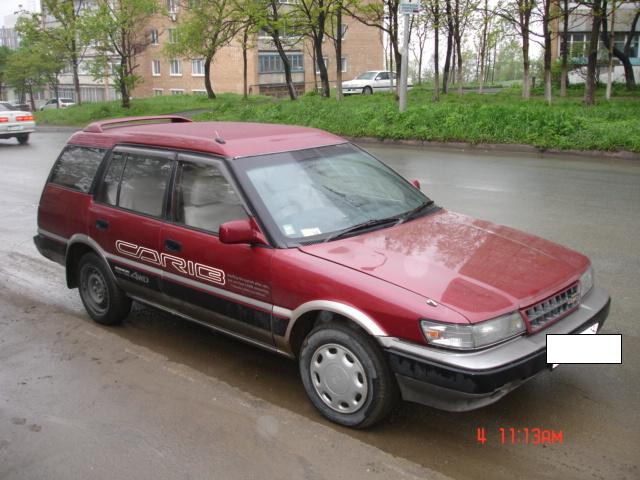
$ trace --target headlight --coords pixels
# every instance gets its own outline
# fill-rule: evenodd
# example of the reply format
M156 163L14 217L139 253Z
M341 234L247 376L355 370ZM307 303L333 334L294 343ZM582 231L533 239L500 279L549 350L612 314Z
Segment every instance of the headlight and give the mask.
M582 275L579 280L580 286L580 296L583 297L593 288L594 284L594 276L593 271L591 265Z
M486 321L472 325L450 324L439 323L428 320L421 320L421 326L426 339L429 344L455 349L466 350L475 349L497 343L523 333L526 329L522 316L517 311Z

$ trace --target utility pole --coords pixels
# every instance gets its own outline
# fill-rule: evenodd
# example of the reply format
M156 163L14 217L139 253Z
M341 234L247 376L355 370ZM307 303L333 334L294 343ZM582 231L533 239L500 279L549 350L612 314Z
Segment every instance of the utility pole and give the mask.
M401 0L399 6L399 10L403 15L403 27L404 31L403 44L401 55L401 75L399 89L399 108L400 114L406 110L407 102L408 67L409 45L410 30L409 25L409 16L418 14L420 9L420 4L419 0Z

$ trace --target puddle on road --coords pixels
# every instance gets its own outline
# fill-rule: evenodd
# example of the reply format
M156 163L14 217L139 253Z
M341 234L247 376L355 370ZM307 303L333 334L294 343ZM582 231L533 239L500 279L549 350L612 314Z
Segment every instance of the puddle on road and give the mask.
M590 466L583 462L584 451L574 445L555 445L543 447L538 445L501 445L499 427L551 428L580 431L579 417L574 424L561 423L555 408L557 404L575 404L575 400L558 398L559 388L541 378L526 384L498 403L481 410L464 413L450 413L402 402L389 419L369 430L359 431L339 427L324 420L309 402L299 379L296 363L168 314L137 304L123 327L109 330L132 342L236 387L264 400L304 416L396 456L404 458L458 479L475 479L482 470L492 479L512 479L515 471L519 478L578 478L587 475L597 478L607 478L607 466L602 466L596 455L591 458ZM477 428L485 428L488 440L483 446L477 440Z

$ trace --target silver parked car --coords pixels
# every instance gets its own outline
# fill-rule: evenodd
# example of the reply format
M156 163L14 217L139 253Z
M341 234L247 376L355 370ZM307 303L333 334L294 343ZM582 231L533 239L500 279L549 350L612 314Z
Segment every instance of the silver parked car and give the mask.
M41 111L51 109L64 108L75 105L74 100L67 98L54 99L56 98L47 101L40 109Z
M367 95L378 92L383 92L392 91L395 87L397 83L395 72L387 71L368 71L361 74L352 80L347 81L342 83L342 89L344 95L360 94ZM407 87L412 88L411 83Z
M35 132L35 121L32 113L28 111L15 110L1 102L0 107L0 139L16 138L20 144L26 144L29 139L30 133Z

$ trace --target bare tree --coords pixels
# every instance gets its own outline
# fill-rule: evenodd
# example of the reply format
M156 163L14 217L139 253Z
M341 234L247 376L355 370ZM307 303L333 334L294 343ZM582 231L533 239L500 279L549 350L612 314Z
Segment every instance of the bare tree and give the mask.
M607 17L606 13L607 9L607 0L602 0L602 7L603 11L602 20L602 40L606 48L612 50L613 54L622 64L624 69L626 86L627 90L635 90L636 84L633 67L630 60L632 50L633 42L635 38L640 18L640 2L634 2L639 6L636 11L630 26L625 43L622 50L618 49L615 45L615 41L611 46L609 35L607 34L608 30ZM614 38L614 29L612 25L611 38Z
M451 63L453 50L453 24L452 15L451 0L445 0L445 9L447 29L447 41L444 67L443 72L443 93L448 93L448 89L450 78Z
M422 68L424 52L426 47L426 43L431 25L427 10L422 10L420 14L411 17L411 31L415 33L416 42L413 43L412 53L417 64L418 75L417 78L417 83L422 83Z
M603 17L602 0L593 0L591 3L591 10L592 24L591 33L588 50L587 63L587 74L585 84L584 102L587 106L595 104L595 92L597 81L597 58L600 29Z
M379 2L365 2L346 7L347 12L353 17L365 25L377 28L387 34L391 49L390 56L391 60L390 65L390 69L395 68L392 66L395 61L396 78L400 78L400 72L402 57L399 44L399 21L398 13L400 0L383 0Z
M455 54L457 62L457 76L458 94L462 95L463 91L463 54L462 50L463 46L463 37L470 20L472 12L475 10L476 6L475 0L453 0L451 12L451 17L452 23Z
M551 3L556 0L542 0L542 21L544 44L544 57L543 61L544 67L544 91L545 101L550 105L552 101L552 66L551 51L552 45L551 22L555 20L552 16L551 7Z
M498 6L496 13L509 22L517 29L521 39L522 48L523 74L523 83L522 96L525 100L530 98L530 37L531 31L530 27L533 10L536 4L536 0L510 0L506 4Z
M488 0L484 0L482 9L480 10L481 14L481 33L479 47L479 76L478 74L479 85L478 92L483 94L483 88L485 79L486 61L487 52L489 44L489 33L491 21L493 16L490 14Z

